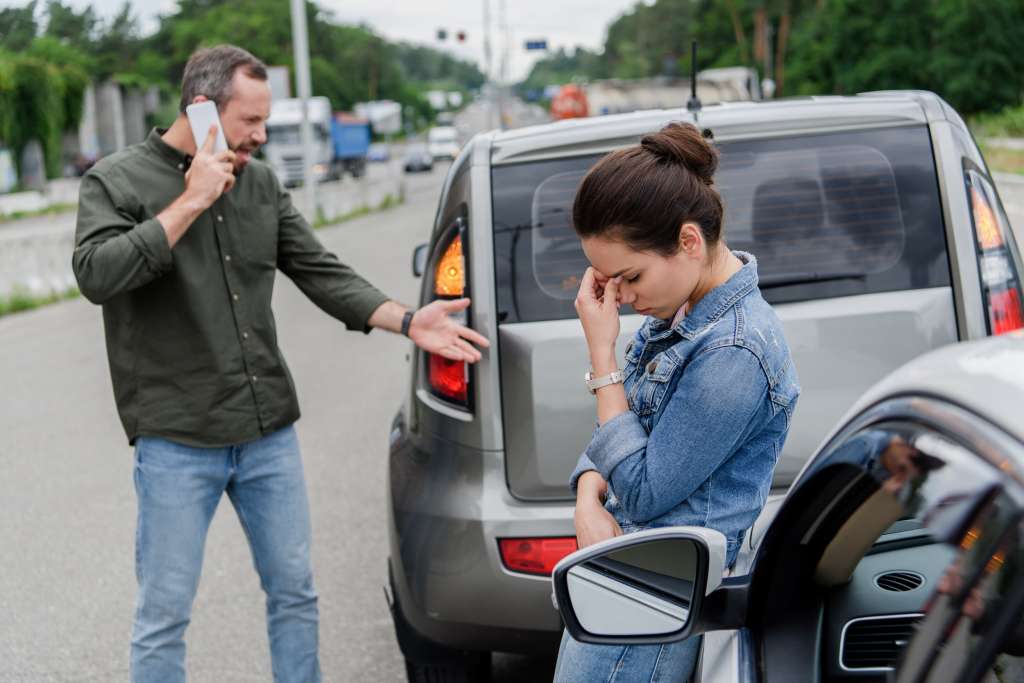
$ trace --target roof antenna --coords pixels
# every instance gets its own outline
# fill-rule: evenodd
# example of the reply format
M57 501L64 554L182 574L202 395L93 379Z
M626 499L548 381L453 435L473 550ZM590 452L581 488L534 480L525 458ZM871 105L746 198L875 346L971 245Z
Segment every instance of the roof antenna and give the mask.
M687 104L687 110L694 114L695 120L698 112L702 109L702 105L697 95L697 39L692 40L691 59L691 96Z

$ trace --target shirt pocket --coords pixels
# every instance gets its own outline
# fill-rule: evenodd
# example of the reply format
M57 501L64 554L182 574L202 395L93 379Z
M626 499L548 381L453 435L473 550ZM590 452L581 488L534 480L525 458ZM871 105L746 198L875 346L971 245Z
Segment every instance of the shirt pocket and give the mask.
M629 396L630 407L639 416L651 415L659 411L669 391L670 386L675 375L679 368L679 361L670 355L663 353L650 360L634 383Z
M237 239L247 259L259 265L276 268L278 247L278 226L276 206L272 204L253 204L237 207Z

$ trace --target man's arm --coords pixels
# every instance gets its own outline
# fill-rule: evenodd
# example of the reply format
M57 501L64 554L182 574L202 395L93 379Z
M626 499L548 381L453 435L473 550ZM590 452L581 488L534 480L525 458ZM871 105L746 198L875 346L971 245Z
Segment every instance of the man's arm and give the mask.
M170 270L173 264L171 250L201 213L235 182L231 170L231 151L211 155L212 139L210 136L186 175L184 192L156 217L137 223L114 182L95 171L88 172L81 182L72 267L81 291L85 297L94 303L101 304L121 293L146 284Z
M173 248L198 217L216 201L220 196L231 189L236 181L233 171L234 152L226 150L214 155L213 150L216 137L216 126L212 126L203 145L198 151L185 175L185 191L156 217L163 227L170 247Z
M156 218L137 223L129 212L115 201L112 189L105 179L93 170L83 177L80 188L74 252L72 258L72 266L80 291L91 302L101 304L120 293L144 285L170 270L172 266L171 252L163 227Z
M275 179L278 196L279 231L278 236L278 267L321 309L346 324L348 328L368 332L375 327L398 334L408 308L392 300L323 247L306 220L294 206L289 195ZM473 344L485 347L490 345L486 338L452 318L471 304L469 299L435 301L414 312L408 332L411 340L420 348L453 360L476 362L482 357Z

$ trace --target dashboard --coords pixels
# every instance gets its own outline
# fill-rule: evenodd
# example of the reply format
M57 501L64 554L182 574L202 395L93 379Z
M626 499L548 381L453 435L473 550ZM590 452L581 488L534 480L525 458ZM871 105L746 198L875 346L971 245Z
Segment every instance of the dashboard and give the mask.
M858 563L849 582L830 589L826 598L822 638L822 679L829 682L855 681L862 683L886 680L902 649L910 639L924 611L926 601L933 594L944 571L954 559L957 550L947 545L934 542L916 520L904 520L893 525Z

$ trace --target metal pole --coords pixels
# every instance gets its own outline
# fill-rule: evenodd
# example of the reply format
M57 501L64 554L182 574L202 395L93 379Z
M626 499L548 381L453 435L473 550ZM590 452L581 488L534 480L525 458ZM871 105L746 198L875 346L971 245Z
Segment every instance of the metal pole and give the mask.
M504 131L506 121L505 110L506 106L505 97L505 90L507 77L508 43L505 0L498 0L499 6L499 29L502 35L503 41L499 71L499 100L499 128Z
M485 86L488 90L486 99L487 113L487 128L492 129L495 127L493 118L495 93L492 75L492 58L490 36L491 27L490 22L489 0L483 0L484 26L484 45L485 67Z
M306 218L314 225L319 219L319 208L317 196L317 181L312 171L312 166L315 160L313 148L313 137L308 108L311 91L307 25L305 7L305 0L291 0L291 13L295 71L298 95L302 103L302 118L300 128L302 147L302 179L306 194L309 209L312 215Z

